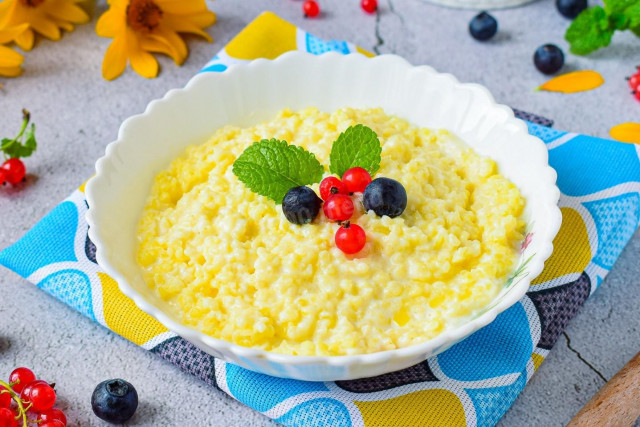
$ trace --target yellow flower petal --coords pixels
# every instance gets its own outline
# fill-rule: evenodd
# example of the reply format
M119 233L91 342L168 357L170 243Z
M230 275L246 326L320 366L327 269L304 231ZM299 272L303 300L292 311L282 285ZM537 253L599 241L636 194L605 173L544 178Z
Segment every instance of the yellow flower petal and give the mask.
M622 142L640 144L640 123L626 122L615 126L611 128L609 132L612 138Z
M75 28L73 24L66 21L62 21L58 19L52 17L52 21L59 27L64 30L68 32L73 32Z
M14 40L18 36L29 28L29 23L25 23L20 25L0 29L0 44L8 43Z
M6 0L4 1L0 1L0 29L8 26L9 22L12 18L17 7L17 1ZM18 22L24 22L24 20L18 20Z
M185 59L184 55L180 55L178 51L170 44L167 41L164 37L156 36L152 34L147 37L141 40L140 45L142 49L151 52L156 52L165 54L171 57L177 65L182 65Z
M161 9L164 13L168 13L178 15L189 15L208 10L206 4L204 0L157 0L156 3Z
M6 67L0 67L0 76L7 77L16 77L22 74L22 69L19 67L10 67L4 68Z
M4 46L0 46L0 67L7 68L19 67L23 63L24 59L22 55L10 48Z
M46 2L42 5L47 5L45 12L49 15L60 20L69 21L76 24L82 24L89 21L89 17L87 13L79 7L66 1L52 1L51 3Z
M116 37L107 49L102 65L102 71L103 77L107 80L113 80L121 75L126 67L127 60L126 39L125 37Z
M51 21L41 16L37 16L32 19L30 23L34 30L44 36L50 39L55 41L59 40L61 36L60 29Z
M173 31L164 28L160 28L156 36L160 38L164 38L169 45L171 45L181 59L180 63L182 64L188 55L188 49L183 39L179 36Z
M96 25L96 32L99 36L111 38L115 37L122 32L126 24L126 16L122 10L112 8L101 15Z
M142 76L146 78L155 78L158 73L158 64L156 59L149 53L141 49L137 35L131 28L127 28L126 35L127 50L128 58L133 69L135 71Z
M201 28L205 28L213 25L216 21L216 14L210 10L205 12L189 15L181 16L181 18L187 19L193 24Z
M604 79L598 72L590 70L582 70L560 75L548 81L537 89L540 90L567 93L572 93L590 90L594 89L600 86L604 83Z
M166 15L163 19L163 25L177 32L185 33L189 33L199 35L207 40L207 41L212 42L211 36L198 27L187 20L180 17L175 17L171 15Z
M34 34L31 29L27 29L27 30L20 34L14 41L21 49L25 51L29 51L33 48L34 42Z

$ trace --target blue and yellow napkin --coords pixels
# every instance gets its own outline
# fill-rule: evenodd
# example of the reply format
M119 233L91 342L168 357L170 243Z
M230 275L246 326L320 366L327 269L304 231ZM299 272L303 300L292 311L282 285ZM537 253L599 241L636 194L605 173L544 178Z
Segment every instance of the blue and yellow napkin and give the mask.
M20 240L0 253L0 262L50 294L116 333L156 354L276 421L289 426L408 426L431 425L456 426L492 426L502 417L539 366L569 321L601 283L637 227L640 217L640 163L637 146L556 130L528 121L529 131L543 140L549 149L550 163L558 172L558 185L562 193L559 204L563 215L562 227L554 242L554 251L543 273L533 282L527 295L518 303L497 317L495 321L445 352L410 368L373 378L325 383L280 379L252 372L213 358L177 336L139 309L119 291L117 284L96 263L94 246L87 236L86 203L82 186L56 207ZM287 51L300 50L318 54L328 51L370 54L347 42L322 40L267 12L259 16L207 64L203 72L222 72L230 65L263 57L272 59Z

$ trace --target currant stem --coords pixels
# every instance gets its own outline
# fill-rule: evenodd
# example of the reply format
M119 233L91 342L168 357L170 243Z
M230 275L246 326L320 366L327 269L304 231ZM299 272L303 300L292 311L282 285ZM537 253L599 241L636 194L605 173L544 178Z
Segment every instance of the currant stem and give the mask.
M28 422L26 414L27 410L32 406L31 402L25 410L23 403L18 394L12 389L10 385L2 380L0 380L0 386L3 386L17 404L19 410L19 414L16 418L17 421L21 416L23 420L23 427L28 427ZM3 393L5 392L3 389Z
M30 112L25 109L22 110L23 116L23 121L21 129L19 133L15 138L5 145L3 144L1 148L2 148L2 152L3 151L20 140L22 137L30 121ZM4 155L5 159L9 157L6 154Z

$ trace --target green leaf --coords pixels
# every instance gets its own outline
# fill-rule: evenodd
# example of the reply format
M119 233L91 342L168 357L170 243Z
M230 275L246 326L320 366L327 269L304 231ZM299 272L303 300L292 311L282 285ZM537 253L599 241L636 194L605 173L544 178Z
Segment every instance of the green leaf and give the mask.
M603 0L604 9L608 15L617 14L624 14L625 9L630 5L634 4L636 0Z
M612 14L614 15L610 15L609 20L613 28L616 30L624 31L624 30L628 29L629 23L629 19L626 15L622 14Z
M635 4L629 7L625 10L625 14L629 20L629 27L635 28L634 34L640 25L640 1L637 1Z
M598 49L609 45L611 41L613 30L610 26L609 20L603 8L599 6L595 6L587 9L582 12L573 21L565 33L565 38L570 44L570 49L572 53L580 55L585 55Z
M37 149L37 143L35 137L35 125L31 124L24 134L25 142L21 143L18 139L11 140L7 138L3 139L2 142L1 151L10 158L21 158L28 157Z
M236 160L233 165L233 173L250 189L254 192L269 198L280 204L288 190L293 187L313 184L320 181L324 172L324 168L313 154L298 146L288 145L286 141L281 141L274 139L268 140L264 139L249 146Z
M631 31L638 37L640 37L640 25L638 26L637 26L633 28L631 28Z
M361 124L350 127L343 132L333 144L330 156L330 171L335 174L341 177L346 170L355 167L361 167L365 169L373 176L378 170L380 166L381 156L381 147L380 142L375 132L371 129Z

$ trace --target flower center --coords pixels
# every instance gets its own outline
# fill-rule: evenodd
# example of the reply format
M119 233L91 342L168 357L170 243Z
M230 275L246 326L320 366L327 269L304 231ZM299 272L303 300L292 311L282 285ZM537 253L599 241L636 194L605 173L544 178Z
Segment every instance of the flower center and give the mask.
M34 8L42 4L46 0L18 0L24 5L30 7L34 7Z
M159 25L162 19L163 13L161 9L151 0L132 0L127 8L127 22L132 29L139 31L144 29L151 31ZM23 0L26 1L44 1L42 0Z

